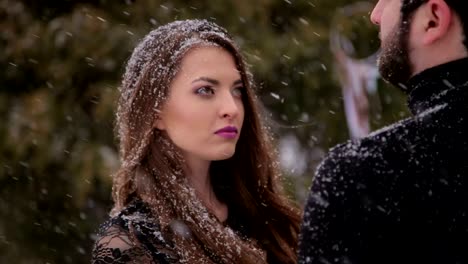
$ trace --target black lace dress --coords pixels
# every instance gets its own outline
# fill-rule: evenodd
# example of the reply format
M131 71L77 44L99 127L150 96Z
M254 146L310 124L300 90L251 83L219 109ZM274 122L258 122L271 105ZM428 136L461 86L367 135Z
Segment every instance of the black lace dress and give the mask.
M117 215L101 225L98 234L98 238L94 246L91 263L96 264L118 264L137 263L164 264L179 263L178 254L176 254L174 245L162 236L160 227L157 220L152 216L151 211L145 203L140 200L135 200ZM246 233L245 227L231 217L224 223L244 237Z

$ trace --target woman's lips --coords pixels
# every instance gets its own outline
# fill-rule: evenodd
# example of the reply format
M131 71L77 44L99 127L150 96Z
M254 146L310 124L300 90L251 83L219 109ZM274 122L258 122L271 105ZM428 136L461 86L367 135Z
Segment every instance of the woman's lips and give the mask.
M236 132L218 132L220 133L215 133L218 135L225 138L234 138L238 135L237 134Z
M234 138L237 136L238 132L237 128L233 126L227 126L223 128L216 131L215 134L216 134L224 138Z

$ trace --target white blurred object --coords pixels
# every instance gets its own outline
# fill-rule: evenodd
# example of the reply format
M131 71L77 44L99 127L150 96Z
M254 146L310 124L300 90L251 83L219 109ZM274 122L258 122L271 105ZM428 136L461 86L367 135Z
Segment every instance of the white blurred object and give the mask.
M344 105L347 122L351 138L360 138L369 134L370 130L369 119L370 113L369 94L375 94L377 90L377 79L379 75L378 70L376 65L377 53L372 54L368 57L361 59L357 59L350 56L345 50L354 50L353 44L335 28L333 26L330 33L330 47L335 59L337 66L337 73L341 84L344 101ZM348 17L359 14L368 14L373 6L367 2L359 2L351 5L346 6L339 10L339 14Z

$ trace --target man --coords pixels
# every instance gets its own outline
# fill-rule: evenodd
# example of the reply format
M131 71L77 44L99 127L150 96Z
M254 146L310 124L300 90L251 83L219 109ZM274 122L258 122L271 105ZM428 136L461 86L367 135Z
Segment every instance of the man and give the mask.
M334 148L318 168L305 209L300 241L299 263L464 263L468 263L468 43L468 0L379 0L371 15L371 20L380 27L382 50L378 64L382 77L408 93L408 104L413 116L374 133L361 140L351 141Z

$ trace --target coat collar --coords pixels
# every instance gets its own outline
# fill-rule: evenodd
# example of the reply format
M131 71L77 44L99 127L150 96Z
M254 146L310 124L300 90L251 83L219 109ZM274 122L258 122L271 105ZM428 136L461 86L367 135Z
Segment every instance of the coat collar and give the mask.
M438 106L443 103L447 103L448 99L457 95L460 91L466 93L468 90L468 58L463 58L430 68L414 76L409 80L408 85L409 96L408 99L408 106L413 114L418 114Z

